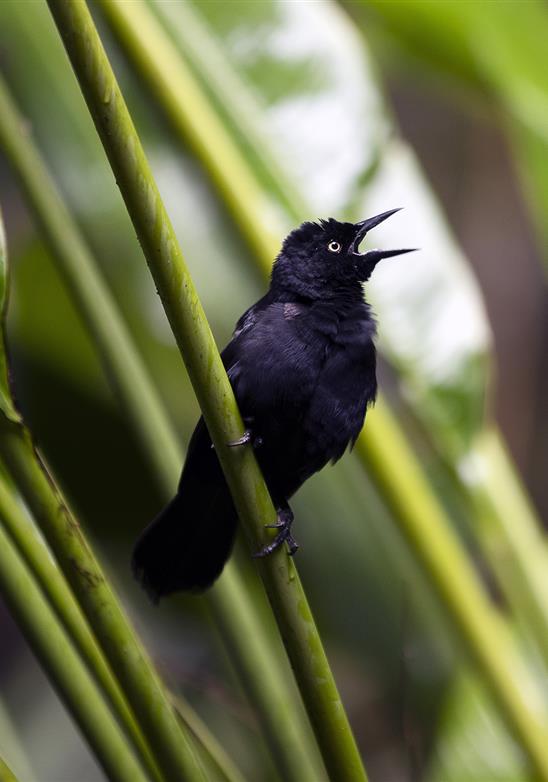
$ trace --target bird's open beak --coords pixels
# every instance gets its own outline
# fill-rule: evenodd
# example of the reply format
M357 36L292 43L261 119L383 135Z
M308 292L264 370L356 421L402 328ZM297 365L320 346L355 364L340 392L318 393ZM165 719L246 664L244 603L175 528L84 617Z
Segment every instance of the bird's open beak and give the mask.
M370 263L373 268L381 259L392 257L414 251L416 248L392 250L380 250L376 249L361 253L359 251L359 246L364 237L370 230L378 225L400 210L402 208L396 208L382 213L362 221L355 224L356 228L356 232L355 237L349 249L355 255L359 256Z

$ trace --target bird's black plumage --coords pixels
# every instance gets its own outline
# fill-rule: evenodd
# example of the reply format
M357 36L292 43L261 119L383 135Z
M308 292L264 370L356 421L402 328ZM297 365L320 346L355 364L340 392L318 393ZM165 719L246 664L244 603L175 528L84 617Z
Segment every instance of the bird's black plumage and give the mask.
M261 557L286 540L292 554L297 547L289 532L292 516L287 501L305 481L329 462L338 460L360 433L368 406L374 402L376 394L375 322L363 295L362 283L368 279L379 260L408 250L359 252L359 245L367 231L398 210L392 210L357 224L334 221L306 222L287 236L273 267L270 287L267 294L242 315L222 357L257 457L275 505L279 510L279 532L274 544L258 553ZM176 496L142 534L134 550L133 571L154 600L178 590L204 590L220 575L232 548L237 522L234 505L203 419L200 419L192 437Z

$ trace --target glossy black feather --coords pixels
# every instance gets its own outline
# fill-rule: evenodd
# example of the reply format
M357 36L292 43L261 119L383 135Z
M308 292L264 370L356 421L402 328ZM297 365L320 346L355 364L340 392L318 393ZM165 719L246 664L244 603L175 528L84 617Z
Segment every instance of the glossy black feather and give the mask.
M379 259L356 251L364 229L357 225L329 220L320 224L306 223L287 237L275 263L269 292L240 318L231 341L221 354L245 423L262 442L255 452L275 504L282 509L305 480L329 462L338 460L361 432L367 407L376 397L375 322L363 297L362 285ZM204 422L200 419L192 438L176 496L144 532L135 547L133 565L135 574L154 599L179 590L202 590L217 578L231 552L238 518Z

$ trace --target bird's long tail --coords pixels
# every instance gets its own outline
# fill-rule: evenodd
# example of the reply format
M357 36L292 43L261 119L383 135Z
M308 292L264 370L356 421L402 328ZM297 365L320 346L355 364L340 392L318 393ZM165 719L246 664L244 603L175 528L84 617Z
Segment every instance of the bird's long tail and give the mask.
M193 438L177 494L144 531L138 540L134 549L132 565L135 576L155 602L162 597L177 591L201 591L210 586L220 574L231 552L237 524L237 516L231 496L205 427L200 423Z

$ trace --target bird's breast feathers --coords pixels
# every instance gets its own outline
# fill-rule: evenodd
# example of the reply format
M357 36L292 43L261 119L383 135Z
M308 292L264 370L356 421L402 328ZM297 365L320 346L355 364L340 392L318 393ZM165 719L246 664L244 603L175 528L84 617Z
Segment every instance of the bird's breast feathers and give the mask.
M223 357L242 412L274 414L278 408L300 410L303 417L321 385L323 397L328 393L332 399L328 409L339 411L345 409L364 409L374 384L375 360L373 341L375 324L366 305L356 305L342 312L335 310L330 303L319 302L312 305L294 302L274 302L265 306L260 302L240 319L231 342L224 352Z

